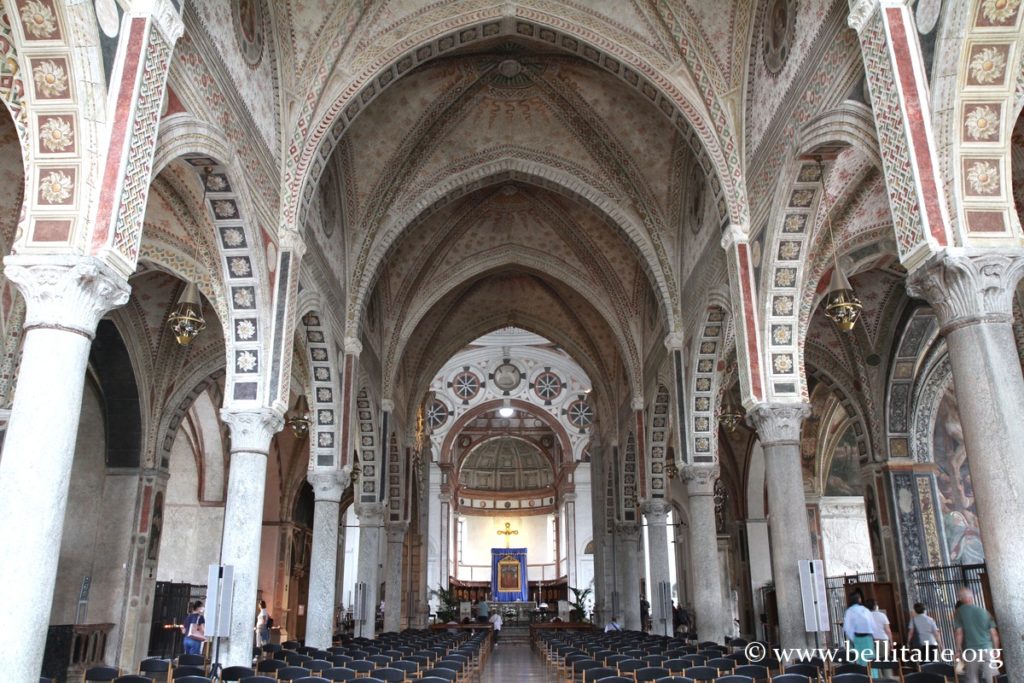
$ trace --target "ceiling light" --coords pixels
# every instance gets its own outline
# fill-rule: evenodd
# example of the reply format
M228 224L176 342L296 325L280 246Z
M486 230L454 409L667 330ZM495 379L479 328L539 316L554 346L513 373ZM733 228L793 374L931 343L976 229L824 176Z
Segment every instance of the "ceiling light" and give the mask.
M503 403L502 407L498 411L500 416L504 418L511 418L515 414L515 410L511 406L510 399L506 398Z

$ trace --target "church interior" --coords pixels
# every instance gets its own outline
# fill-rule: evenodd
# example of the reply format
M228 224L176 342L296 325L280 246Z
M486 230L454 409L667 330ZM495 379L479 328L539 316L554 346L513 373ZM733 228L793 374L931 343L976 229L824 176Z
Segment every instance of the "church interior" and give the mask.
M1024 681L1024 242L1024 10L1010 0L0 0L0 250L0 495L1 679L15 683L131 680L246 680L238 671L288 681L287 664L318 680L456 681L601 681L573 664L584 659L614 682L656 680L623 664L626 653L679 680L721 680L753 662L746 647L842 647L851 594L877 602L896 645L910 643L915 603L924 604L944 644L960 649L962 588L994 619L1002 680ZM843 674L824 664L810 674L769 657L765 676L804 675L807 683ZM927 664L900 663L898 681L933 683ZM661 666L675 654L699 658L676 670Z

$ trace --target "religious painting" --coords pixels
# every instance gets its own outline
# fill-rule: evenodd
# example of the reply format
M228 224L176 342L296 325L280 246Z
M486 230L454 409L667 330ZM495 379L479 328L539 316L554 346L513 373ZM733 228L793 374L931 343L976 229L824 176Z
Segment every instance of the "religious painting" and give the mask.
M967 456L954 387L950 380L947 385L939 402L933 426L932 454L936 467L936 481L938 486L943 528L945 533L947 556L950 563L974 564L984 562L985 557L978 522L974 494L967 462Z
M510 555L502 558L498 563L498 590L504 592L521 591L520 576L520 562Z
M857 442L853 426L849 425L836 445L831 461L827 477L824 483L825 496L858 496L863 494L863 485L860 468Z

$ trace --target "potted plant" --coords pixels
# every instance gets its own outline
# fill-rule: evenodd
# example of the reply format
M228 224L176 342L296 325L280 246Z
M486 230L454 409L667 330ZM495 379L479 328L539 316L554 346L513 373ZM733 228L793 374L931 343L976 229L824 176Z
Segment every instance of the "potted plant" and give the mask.
M440 604L437 610L437 619L439 623L446 623L450 621L456 620L459 613L459 601L452 588L446 588L440 586L430 592L438 597Z
M569 587L573 594L573 599L569 601L572 608L570 612L570 620L575 623L586 621L587 609L586 601L592 591L591 587L582 589L574 587Z

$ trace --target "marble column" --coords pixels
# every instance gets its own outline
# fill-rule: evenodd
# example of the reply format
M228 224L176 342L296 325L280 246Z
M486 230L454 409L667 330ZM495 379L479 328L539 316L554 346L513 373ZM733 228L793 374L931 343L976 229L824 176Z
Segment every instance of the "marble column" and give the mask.
M393 522L388 524L386 528L387 546L387 563L385 573L385 582L386 590L383 628L385 632L397 632L401 630L401 614L402 602L404 542L409 526L409 522Z
M659 586L663 582L671 588L670 566L668 552L667 520L670 507L668 503L661 498L645 502L641 507L647 524L649 546L647 550L650 566L650 579L652 584L649 588L651 600L652 634L671 636L673 627L673 615L671 609L671 595L670 591L663 599Z
M0 640L0 660L5 662L4 678L13 681L37 681L42 661L56 577L71 472L80 417L85 374L90 347L99 320L107 311L126 302L131 291L125 280L102 261L96 258L7 256L4 275L16 285L26 301L23 344L17 391L6 434L0 468L0 544L8 560L0 564L0 585L4 586L5 604L0 613L0 625L8 635Z
M719 474L717 466L687 466L682 469L688 495L690 560L693 579L693 595L696 627L701 640L722 641L724 632L723 598L721 569L718 556L718 541L714 497L714 486Z
M354 636L375 639L376 629L375 620L379 600L378 595L380 579L380 546L386 507L383 503L356 503L356 513L359 520L360 536L357 576L357 582L364 585L364 600L361 608L356 604L356 614L363 618L356 620Z
M315 498L313 532L309 579L305 640L307 646L325 649L332 644L336 595L337 565L340 507L341 497L348 484L348 476L339 470L311 472L307 477L313 489Z
M227 643L221 646L221 663L226 666L247 666L251 665L254 636L254 617L256 610L267 459L272 437L283 427L284 419L279 411L268 408L223 408L220 417L230 427L231 443L228 483L220 564L234 566L234 576L232 608Z
M594 622L599 625L605 624L612 615L608 612L611 608L611 588L608 579L611 573L605 561L605 547L610 544L606 532L606 481L603 467L604 453L598 444L592 439L590 445L592 482L590 493L592 505L592 533L594 553Z
M813 559L808 525L799 442L802 421L809 412L809 405L800 403L757 404L748 414L757 431L765 456L765 462L774 585L778 609L780 645L785 648L797 648L806 646L808 638L804 625L798 566L798 561Z
M620 578L618 582L620 616L623 627L627 630L642 630L640 607L641 592L640 583L640 562L641 558L640 545L640 528L637 523L617 523L616 528L617 542L615 552L618 574Z
M587 586L580 586L578 581L577 543L576 526L575 493L567 493L563 495L564 505L562 515L565 530L564 537L560 541L565 550L566 562L566 573L568 585L582 589Z
M988 572L1007 670L1024 673L1024 539L1020 532L1024 525L1024 421L1020 412L1024 409L1024 377L1011 326L1013 297L1024 270L1024 252L1016 249L997 253L952 248L931 258L907 278L910 295L926 299L936 312L947 343Z

